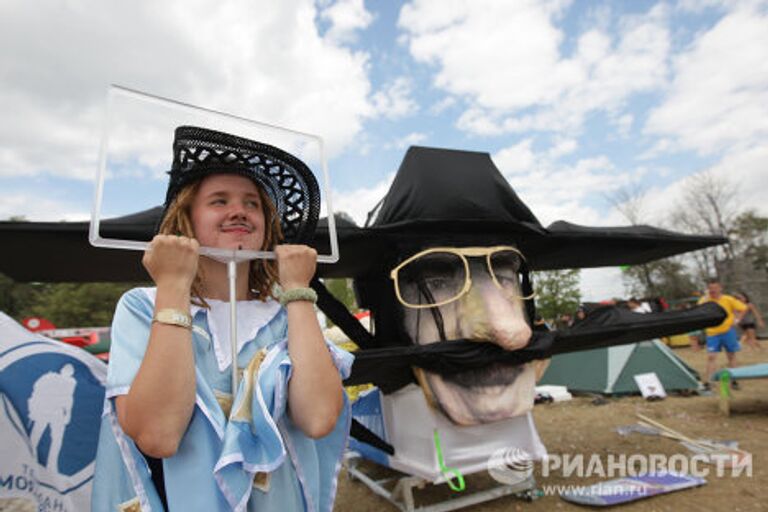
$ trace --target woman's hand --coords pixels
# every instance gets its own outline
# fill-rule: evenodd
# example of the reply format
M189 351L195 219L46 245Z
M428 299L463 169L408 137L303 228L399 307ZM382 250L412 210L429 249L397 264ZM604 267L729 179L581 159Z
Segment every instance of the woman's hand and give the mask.
M143 256L142 263L158 287L177 286L183 289L190 289L197 273L199 254L199 243L194 239L183 236L165 235L156 235L150 243Z
M316 271L317 254L316 250L305 245L278 245L275 249L279 272L279 282L283 290L287 290L304 287L308 287L310 282Z

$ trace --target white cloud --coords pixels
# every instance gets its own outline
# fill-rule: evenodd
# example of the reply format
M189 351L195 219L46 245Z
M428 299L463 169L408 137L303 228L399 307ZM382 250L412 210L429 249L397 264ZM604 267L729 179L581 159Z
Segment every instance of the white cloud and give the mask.
M533 143L533 139L527 138L516 144L502 149L495 154L492 158L494 162L505 176L519 174L527 172L536 172L540 157L535 154L532 147Z
M443 98L434 104L430 107L429 112L434 115L437 115L456 104L456 98L452 96L448 96Z
M366 9L362 0L339 0L328 7L323 9L320 14L321 18L331 23L331 27L326 34L332 40L345 43L354 41L359 30L368 27L373 20L373 16Z
M566 138L562 137L557 139L551 149L549 149L548 154L549 158L556 159L562 156L573 153L578 148L578 144L576 140L572 138Z
M416 60L438 64L438 72L434 80L438 86L454 93L473 96L481 106L500 108L520 107L554 99L570 76L569 70L557 67L557 47L563 35L551 25L550 18L561 8L552 3L516 2L483 2L481 9L476 3L418 0L403 7L399 19L400 26L410 33L410 51ZM533 76L540 77L532 83L529 79Z
M673 141L669 138L661 138L655 141L651 147L636 156L640 160L646 160L655 158L664 153L670 150L674 145Z
M331 157L351 143L372 111L367 53L352 51L331 37L320 38L315 24L317 12L312 0L211 2L203 0L156 2L145 0L130 2L108 1L94 3L10 0L0 3L0 110L5 118L0 130L3 175L26 175L38 171L84 179L92 178L98 147L104 98L108 83L117 83L164 96L323 136ZM345 9L355 10L356 3L345 4L329 14L337 27L363 27L360 21L350 21L342 15Z
M428 138L427 134L420 132L411 132L403 137L399 138L393 142L384 145L384 148L389 149L406 149L411 146L420 144Z
M702 34L689 49L674 59L675 76L668 94L663 103L651 112L645 129L646 133L669 138L663 147L656 148L656 152L672 149L692 150L706 155L764 144L768 135L768 32L768 13L763 10L740 6L723 18L710 30Z
M602 268L582 269L580 275L580 289L583 302L597 302L614 298L622 298L626 296L623 284L621 270L616 267L600 267Z
M367 215L386 194L388 192L395 175L396 174L392 173L383 180L368 187L363 187L353 190L342 192L338 191L334 191L333 195L334 199L334 210L337 212L344 212L350 215L360 227L365 224Z
M372 112L389 119L396 119L404 117L413 113L417 110L417 104L411 97L412 85L411 81L405 77L399 77L388 84L381 90L372 95L373 108Z
M644 130L646 134L661 138L641 157L652 158L666 153L692 150L700 154L720 157L720 162L713 168L730 167L726 174L740 176L737 180L756 184L758 190L767 188L758 178L759 171L746 171L761 166L765 169L766 162L755 155L764 154L765 141L768 134L768 70L764 64L768 59L768 18L764 7L755 7L760 3L747 1L728 4L731 10L710 29L704 32L681 54L674 59L674 79L665 100L651 112ZM745 200L748 204L759 204L751 195L756 194L755 189L744 188ZM737 161L739 168L734 168L732 163Z
M634 120L634 116L631 114L624 114L613 120L618 130L619 135L623 137L627 137L632 127Z
M657 89L665 84L667 71L666 61L669 51L668 9L661 4L640 15L629 15L620 19L613 35L593 27L579 36L573 54L566 57L560 50L566 34L555 25L566 8L567 2L507 1L465 2L445 2L437 0L416 0L402 7L398 24L407 34L411 55L418 61L434 65L436 71L434 82L437 87L466 100L468 107L456 124L460 129L480 135L494 135L507 132L542 131L571 131L579 129L588 112L603 111L614 114L622 109L633 94Z
M476 107L469 107L461 114L456 123L456 127L462 130L476 135L485 136L493 136L502 134L505 130L500 125L498 115L494 116L492 112Z
M567 139L558 142L548 150L537 152L533 149L533 139L526 139L516 144L503 149L493 155L493 160L507 180L542 223L546 225L556 220L565 220L570 222L588 225L607 225L616 224L619 219L615 216L605 216L595 208L586 204L589 196L598 192L610 192L632 181L631 174L617 171L609 159L603 155L579 159L573 164L563 164L556 159L575 147L575 141Z
M701 171L710 173L714 178L728 182L736 187L736 194L739 210L755 209L762 215L768 215L768 205L765 200L765 195L768 190L768 146L765 145L748 150L740 151L729 154L715 164ZM665 187L656 187L648 190L644 196L643 203L644 211L655 212L654 216L650 218L648 223L669 226L670 222L669 216L674 209L680 206L680 202L684 196L684 190L687 182L695 178L696 174L692 174L676 181Z
M700 13L708 9L715 8L723 8L727 6L730 0L679 0L676 5L676 8L681 11L686 12Z
M36 192L13 190L15 191L4 191L0 205L0 220L5 220L21 214L26 220L42 222L77 221L90 221L89 201L80 201L63 199L55 197L48 197Z

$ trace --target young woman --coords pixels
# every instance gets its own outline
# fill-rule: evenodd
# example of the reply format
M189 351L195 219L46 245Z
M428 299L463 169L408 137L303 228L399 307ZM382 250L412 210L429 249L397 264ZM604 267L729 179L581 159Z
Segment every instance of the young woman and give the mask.
M756 305L750 301L749 296L744 292L735 293L735 297L747 305L747 309L738 325L742 332L741 342L748 345L755 350L762 351L762 347L760 345L756 335L756 328L759 324L760 328L764 328L765 324L759 311Z
M316 251L304 245L282 245L281 218L272 196L280 202L296 190L281 191L282 177L272 181L276 165L294 179L308 179L308 172L298 160L274 147L208 130L182 126L176 131L175 156L163 220L142 261L156 287L130 290L121 298L114 317L105 413L99 447L93 497L93 510L269 510L331 510L337 471L346 441L349 417L341 381L351 366L351 356L325 343L314 309L314 292L308 287L316 266ZM198 254L200 246L228 249L275 250L277 259L239 262L236 285L238 352L236 363L243 373L238 390L231 390L231 351L229 339L229 294L226 264ZM312 196L312 186L303 191Z

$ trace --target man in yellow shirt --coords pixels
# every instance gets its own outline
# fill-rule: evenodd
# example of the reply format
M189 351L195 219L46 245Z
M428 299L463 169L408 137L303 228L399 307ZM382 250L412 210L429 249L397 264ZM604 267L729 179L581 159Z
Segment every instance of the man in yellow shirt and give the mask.
M731 296L722 293L721 283L716 279L710 279L707 284L707 295L699 300L699 304L712 301L721 306L728 313L724 323L706 329L707 355L707 364L706 381L710 380L715 368L716 354L725 349L728 368L736 368L735 353L741 349L735 327L747 309L746 304ZM709 388L709 383L705 381L705 387Z

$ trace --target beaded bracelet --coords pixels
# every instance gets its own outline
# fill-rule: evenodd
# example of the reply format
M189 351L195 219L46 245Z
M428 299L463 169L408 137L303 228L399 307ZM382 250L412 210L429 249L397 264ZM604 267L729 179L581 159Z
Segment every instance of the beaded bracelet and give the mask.
M289 303L295 301L309 301L316 304L318 296L316 292L312 288L306 287L302 287L300 288L295 288L282 292L279 296L279 301L281 305L285 306Z

